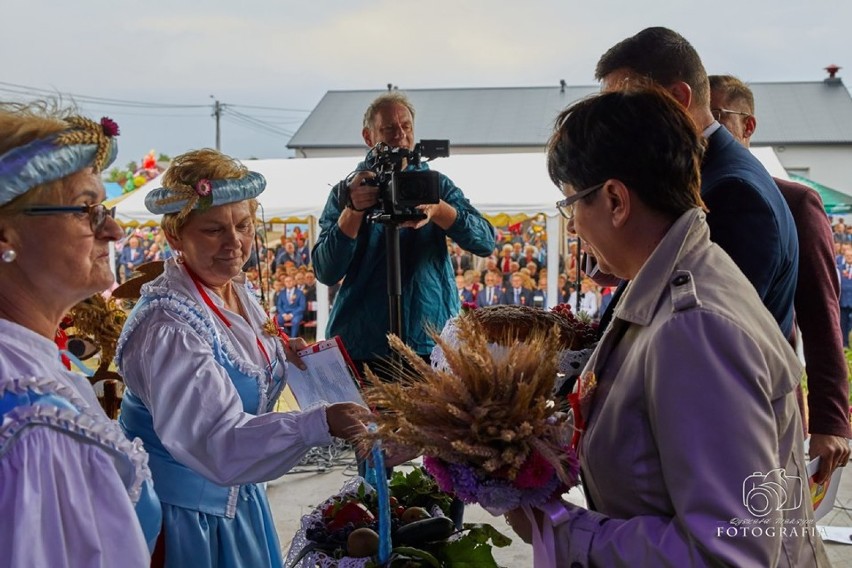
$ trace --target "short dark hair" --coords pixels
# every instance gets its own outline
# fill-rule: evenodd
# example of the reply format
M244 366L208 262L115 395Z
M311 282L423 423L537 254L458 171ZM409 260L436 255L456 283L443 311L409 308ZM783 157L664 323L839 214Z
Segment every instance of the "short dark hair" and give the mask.
M640 75L645 76L665 87L679 81L687 83L693 91L693 97L698 105L709 105L709 86L706 71L697 52L687 40L675 31L662 27L652 27L645 29L633 36L625 39L610 48L598 61L595 72L596 79L600 80L618 69L627 68Z
M754 114L755 107L753 94L750 88L742 81L736 77L731 75L712 75L708 77L711 92L718 92L723 95L726 102L741 101L745 102L749 113Z
M547 165L550 176L555 184L569 184L578 191L612 179L619 179L646 205L652 209L676 218L689 209L704 206L700 196L700 166L704 150L704 141L685 109L663 87L652 85L596 95L575 103L558 116L554 131L547 145ZM594 199L594 193L584 199Z

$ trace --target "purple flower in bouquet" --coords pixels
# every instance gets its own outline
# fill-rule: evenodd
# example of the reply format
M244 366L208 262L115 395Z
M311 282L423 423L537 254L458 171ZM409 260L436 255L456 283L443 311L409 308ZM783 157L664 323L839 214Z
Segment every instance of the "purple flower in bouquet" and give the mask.
M485 509L508 510L516 508L525 503L524 495L522 491L506 480L500 479L490 479L482 483L477 499L478 501Z
M441 491L451 493L454 491L454 487L451 473L442 460L429 456L423 456L423 464L427 471L432 475Z
M427 456L423 460L424 468L435 478L440 490L452 493L466 503L477 503L496 514L524 505L540 506L566 486L558 477L554 468L542 466L539 460L548 463L543 457L527 460L531 464L522 470L524 477L520 474L514 481L497 476L480 476L472 467L460 464L448 464L439 458ZM567 473L574 485L578 479L579 465L571 447L565 449L567 460Z
M476 503L478 500L478 495L480 487L479 481L475 473L471 467L460 464L450 464L449 469L453 482L453 491L464 503Z
M558 492L563 492L566 488L558 478L554 475L541 487L524 490L521 504L536 507L545 503L550 499Z

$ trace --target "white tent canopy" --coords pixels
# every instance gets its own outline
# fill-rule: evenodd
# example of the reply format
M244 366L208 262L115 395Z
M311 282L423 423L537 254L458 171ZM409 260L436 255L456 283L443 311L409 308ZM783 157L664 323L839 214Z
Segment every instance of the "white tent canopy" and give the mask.
M561 197L547 175L544 152L500 154L459 155L438 159L431 163L432 168L449 176L464 192L473 205L487 215L524 213L531 216L541 212L549 216L556 216L555 202ZM324 207L331 187L350 172L357 163L350 157L336 158L246 160L242 163L251 170L263 174L267 180L267 190L259 197L266 219L318 217ZM117 204L117 216L121 222L159 222L159 216L149 213L144 207L144 199L148 192L160 186L161 175ZM764 147L751 149L773 176L787 178L786 172L772 149Z
M449 176L479 210L489 215L525 213L531 215L541 212L551 215L556 215L555 202L561 197L547 176L543 153L523 153L517 154L462 155L435 160L430 167ZM319 216L327 200L330 188L355 168L357 162L350 157L333 158L247 160L243 162L246 167L264 175L267 180L267 190L259 197L266 219ZM159 216L149 213L144 206L145 194L160 185L161 175L117 204L117 217L123 222L159 222Z
M544 153L523 153L457 155L436 160L430 164L432 168L449 176L478 210L487 215L514 214L535 215L543 212L547 218L547 265L557 266L562 225L554 203L562 197L547 175ZM349 157L330 158L246 160L242 163L250 170L264 174L268 187L259 197L266 221L311 217L314 226L327 200L331 187L350 173L356 166L356 161ZM159 223L160 217L147 211L143 202L148 192L160 186L161 175L117 204L117 218L124 223ZM772 148L764 147L750 149L774 177L788 177ZM318 338L323 335L328 312L326 293L318 293ZM549 270L548 275L548 304L557 297L557 270Z

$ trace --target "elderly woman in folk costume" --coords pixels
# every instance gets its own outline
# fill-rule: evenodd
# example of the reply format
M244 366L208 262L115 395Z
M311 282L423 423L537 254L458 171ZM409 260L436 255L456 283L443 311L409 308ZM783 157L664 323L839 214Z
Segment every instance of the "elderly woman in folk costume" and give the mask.
M149 544L153 547L161 522L159 503L152 489L147 457L139 442L128 442L117 425L105 416L87 379L64 368L54 339L61 319L76 303L111 286L114 280L108 253L109 244L122 234L113 218L114 210L104 208L105 190L98 173L115 159L118 127L106 117L99 123L44 105L0 104L0 337L0 507L0 516L6 520L0 534L0 546L6 566L147 566L150 561Z
M163 547L166 566L281 566L282 560L263 482L277 478L298 463L310 447L332 443L332 436L350 438L365 431L359 419L369 411L353 403L334 404L291 413L271 412L285 383L286 357L294 358L288 338L281 339L275 325L254 298L241 271L253 245L256 198L265 188L265 178L215 150L204 149L177 156L163 178L163 187L150 192L145 204L151 212L164 214L161 226L176 257L166 262L164 274L143 287L141 298L127 322L118 345L117 360L127 386L120 421L128 436L140 436L151 455L151 467L163 508ZM296 338L293 347L305 344Z

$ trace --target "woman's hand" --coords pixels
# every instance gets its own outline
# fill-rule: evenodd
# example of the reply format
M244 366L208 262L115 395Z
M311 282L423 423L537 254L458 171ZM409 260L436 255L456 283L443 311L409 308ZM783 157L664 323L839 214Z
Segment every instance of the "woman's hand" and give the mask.
M532 544L533 536L533 528L525 512L520 507L507 512L504 516L506 522L522 540L528 544ZM532 509L540 527L542 521L543 515L541 511L537 509Z
M307 347L307 344L303 338L293 338L288 341L282 341L282 343L287 361L295 365L301 370L305 370L306 366L302 361L297 352Z
M365 407L353 402L344 402L329 405L326 409L326 415L329 431L332 436L345 439L348 441L358 442L357 438L362 437L367 432L365 422L369 421L372 413Z

